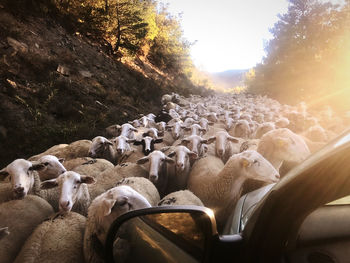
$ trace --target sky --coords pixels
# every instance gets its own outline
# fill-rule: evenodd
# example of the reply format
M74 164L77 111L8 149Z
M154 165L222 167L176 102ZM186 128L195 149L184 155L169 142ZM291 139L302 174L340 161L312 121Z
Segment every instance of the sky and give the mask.
M288 5L286 0L194 0L163 0L162 2L169 4L168 9L172 14L182 13L182 20L181 22L185 38L191 42L197 41L191 50L191 54L193 61L198 68L204 71L213 72L219 72L232 69L245 69L253 67L258 63L260 63L264 55L264 42L272 37L269 31L278 20L277 14L287 13Z

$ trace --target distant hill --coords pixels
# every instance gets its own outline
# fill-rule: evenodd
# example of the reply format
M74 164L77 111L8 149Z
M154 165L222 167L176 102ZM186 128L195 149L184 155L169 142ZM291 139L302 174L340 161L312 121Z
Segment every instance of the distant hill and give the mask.
M249 69L232 69L234 70L229 70L221 72L213 73L209 74L213 83L216 88L220 89L224 89L224 90L243 85L243 82L245 73L249 71Z

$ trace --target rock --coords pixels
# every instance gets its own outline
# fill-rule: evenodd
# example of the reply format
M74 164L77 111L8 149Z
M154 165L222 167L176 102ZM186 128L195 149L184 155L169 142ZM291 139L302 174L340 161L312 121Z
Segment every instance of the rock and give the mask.
M65 76L69 76L70 72L69 74L69 69L65 66L59 64L57 68L57 72L58 72Z
M14 55L18 52L20 52L24 53L28 52L28 47L25 43L21 42L18 41L10 37L7 37L7 40L8 44L16 51L11 55Z

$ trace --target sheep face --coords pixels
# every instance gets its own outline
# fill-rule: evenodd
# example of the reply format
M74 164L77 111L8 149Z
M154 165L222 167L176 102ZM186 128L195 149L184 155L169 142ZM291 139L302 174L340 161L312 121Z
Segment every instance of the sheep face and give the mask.
M230 146L228 142L238 143L239 141L239 140L231 136L225 131L220 131L216 133L216 136L211 137L208 139L208 143L215 141L215 148L216 154L219 158L223 158L227 148L228 147Z
M89 217L92 211L96 220L95 225L96 223L97 236L102 243L104 244L106 236L111 225L115 220L116 218L125 213L132 210L144 208L151 207L150 203L140 194L129 186L122 185L113 188L95 198L89 209Z
M158 151L154 151L151 153L146 157L142 158L137 161L137 164L143 164L147 162L149 162L149 178L151 182L155 183L158 181L160 173L164 171L162 170L167 167L164 165L167 163L175 163L173 162L175 161L168 157L162 152L157 150Z
M120 155L125 153L126 151L130 151L131 149L129 143L132 143L136 141L134 140L129 139L126 137L121 135L114 139L113 142L114 143L118 154Z
M171 129L171 134L174 139L177 140L181 137L183 133L182 129L183 127L181 123L180 122L176 122L170 126L168 124L168 127L166 127Z
M90 157L94 158L103 157L104 153L108 151L109 150L109 146L113 146L113 143L105 138L106 137L98 136L94 138L93 137L92 143L89 149L88 154Z
M162 138L154 139L151 137L147 136L141 139L143 140L140 141L136 141L135 140L134 145L142 145L142 149L143 153L147 156L148 155L152 152L154 151L154 144L156 143L160 143L164 140Z
M175 156L175 164L176 170L180 172L184 171L185 167L190 164L189 160L192 159L192 160L197 158L198 156L197 154L189 150L187 147L183 146L179 145L181 146L177 146L174 151L169 154L168 157L172 157Z
M60 158L59 160L56 156L50 155L44 155L39 159L37 163L40 164L44 165L44 169L39 170L39 175L41 180L46 180L55 178L59 175L65 172L66 172L66 168L62 165L62 163L64 159Z
M269 183L273 183L279 180L280 176L278 172L269 161L265 159L262 155L257 152L252 150L248 150L243 152L239 154L234 155L230 158L228 162L235 160L238 164L240 168L241 174L243 174L246 179L252 179L262 181Z
M135 132L138 130L130 124L128 123L124 123L121 127L121 131L120 135L124 136L130 139L134 139L135 135L134 132Z
M83 183L88 184L95 183L95 179L90 176L81 175L73 171L69 171L62 174L58 177L54 179L49 180L42 182L41 187L43 189L47 189L55 187L59 187L60 194L59 203L59 212L69 212L72 208L75 203L81 196L81 187Z
M199 124L193 124L189 127L185 128L187 131L191 131L191 135L196 135L200 136L201 134L206 132L206 129L202 128Z
M199 156L203 156L207 149L204 145L205 144L208 142L207 140L203 139L199 136L195 135L192 135L184 139L180 142L185 146L190 150L195 153Z
M36 170L44 169L44 164L33 164L27 160L21 159L17 159L10 163L7 167L0 171L0 175L4 177L10 176L11 183L13 192L13 197L16 199L20 199L25 197L32 188L34 184L34 174Z

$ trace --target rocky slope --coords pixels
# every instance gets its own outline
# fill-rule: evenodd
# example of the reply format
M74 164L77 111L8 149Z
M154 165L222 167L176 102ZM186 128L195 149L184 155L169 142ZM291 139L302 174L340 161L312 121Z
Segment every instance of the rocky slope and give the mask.
M139 60L135 63L123 63L115 58L110 57L103 52L103 46L90 40L78 32L69 32L54 19L47 17L24 15L18 15L14 12L5 8L0 1L0 145L1 149L0 158L0 169L16 158L26 158L55 144L62 143L69 143L78 139L91 139L97 135L103 135L105 127L115 123L120 124L138 117L140 113L158 112L159 108L161 95L172 91L182 93L200 93L202 89L195 87L186 79L168 75L157 70L148 63Z

